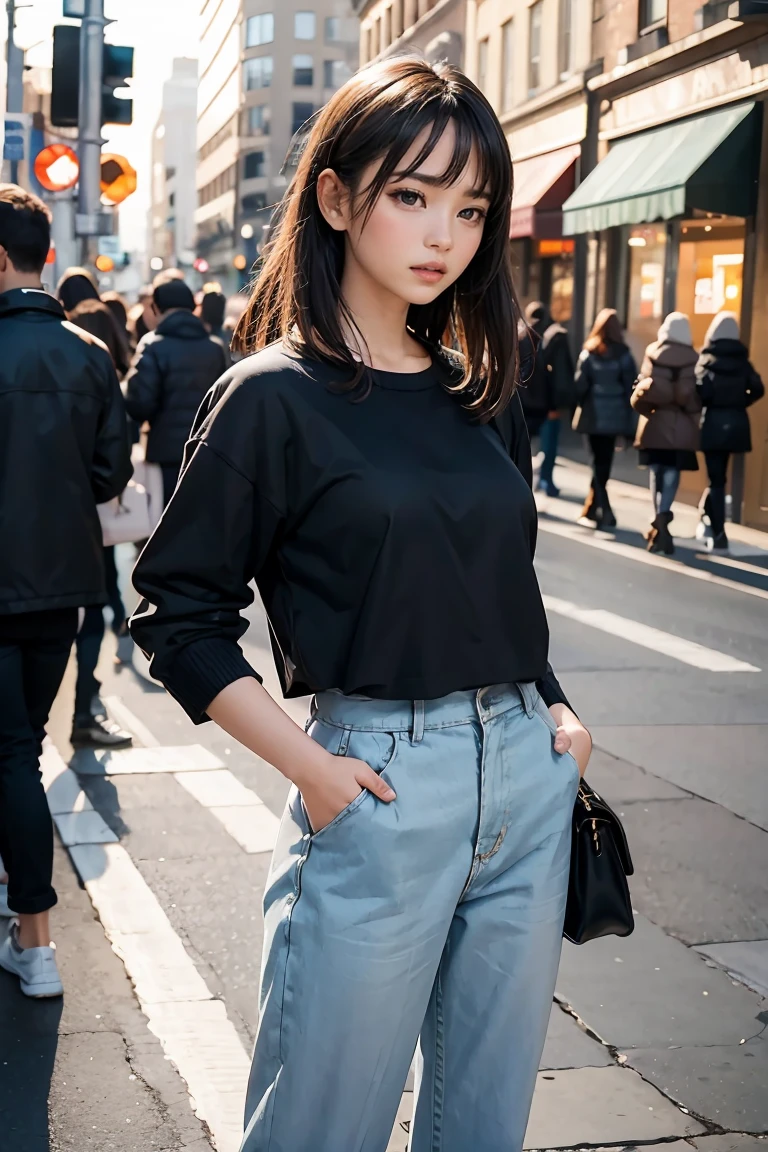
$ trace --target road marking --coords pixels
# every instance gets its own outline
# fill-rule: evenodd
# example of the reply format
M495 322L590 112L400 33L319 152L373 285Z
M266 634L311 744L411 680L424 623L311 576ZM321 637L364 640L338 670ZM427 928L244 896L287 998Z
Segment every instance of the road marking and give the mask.
M721 673L744 672L757 673L762 669L731 656L602 609L592 609L582 608L568 601L545 595L543 599L546 610L561 615L620 638L668 656L696 668Z
M766 600L768 600L768 590L757 588L736 582L710 572L686 566L678 562L657 554L650 554L642 549L613 540L601 539L598 534L592 534L576 525L555 522L544 518L539 518L538 525L540 531L565 538L587 546L607 552L613 555L628 558L636 562L667 570L690 578L699 580L734 591Z
M120 697L114 696L104 697L104 702L112 718L125 728L129 729L144 747L157 747L159 743L150 731L138 717L128 708Z
M238 1152L242 1139L244 1098L250 1061L222 1002L215 999L150 888L122 846L117 843L94 843L81 840L69 844L69 853L114 951L124 964L149 1027L187 1085L197 1116L209 1126L218 1152ZM40 766L53 816L81 837L93 834L85 825L101 819L80 789L75 774L68 768L52 741L46 740Z
M263 802L257 794L243 785L228 769L196 773L175 773L175 779L193 796L218 819L229 833L248 854L273 851L281 822Z
M75 763L77 773L83 775L114 775L155 774L200 771L206 771L222 767L221 760L213 753L199 744L185 746L169 747L160 746L132 748L120 750L98 750L91 754L78 754Z

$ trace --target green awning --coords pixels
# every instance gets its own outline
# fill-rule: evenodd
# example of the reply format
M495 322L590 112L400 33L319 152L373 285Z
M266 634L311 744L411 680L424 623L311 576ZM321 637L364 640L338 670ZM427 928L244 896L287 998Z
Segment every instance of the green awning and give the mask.
M563 233L569 235L598 231L614 226L643 223L690 215L694 209L744 217L754 213L757 187L756 158L759 154L753 102L722 109L619 140L563 205Z

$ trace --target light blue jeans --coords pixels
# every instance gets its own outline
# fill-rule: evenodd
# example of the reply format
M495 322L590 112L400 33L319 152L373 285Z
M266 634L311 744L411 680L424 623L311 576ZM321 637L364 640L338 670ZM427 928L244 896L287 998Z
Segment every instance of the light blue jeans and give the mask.
M311 736L331 753L366 760L398 793L389 805L365 790L327 826L313 835L296 788L289 795L265 892L265 931L259 1024L246 1102L246 1130L241 1152L385 1152L415 1048L418 1058L410 1152L519 1152L522 1146L558 969L570 857L571 823L579 772L573 756L554 752L554 722L533 684L505 684L428 701L382 701L327 692L316 697Z

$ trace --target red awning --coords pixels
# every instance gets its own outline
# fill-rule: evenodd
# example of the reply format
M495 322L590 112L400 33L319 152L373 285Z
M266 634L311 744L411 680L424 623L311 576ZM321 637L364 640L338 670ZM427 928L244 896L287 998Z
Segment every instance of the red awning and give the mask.
M580 145L573 145L514 163L514 191L511 218L510 239L533 236L553 237L561 235L562 215L562 205L575 189L575 163L580 155Z

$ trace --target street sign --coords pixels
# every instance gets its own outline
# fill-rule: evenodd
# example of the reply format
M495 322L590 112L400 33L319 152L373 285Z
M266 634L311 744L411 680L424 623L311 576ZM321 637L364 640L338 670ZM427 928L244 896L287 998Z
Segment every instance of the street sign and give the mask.
M27 153L27 142L31 121L31 113L5 112L3 122L4 135L3 140L3 159L10 161L23 161Z
M98 254L104 256L109 257L115 261L122 259L122 248L119 235L99 236L98 243Z
M37 155L34 160L33 170L36 178L42 187L49 191L60 192L72 187L76 184L79 176L79 164L77 155L71 147L60 143L45 146Z
M120 203L135 191L137 186L137 174L127 159L123 155L101 153L101 191L107 200L113 203Z

